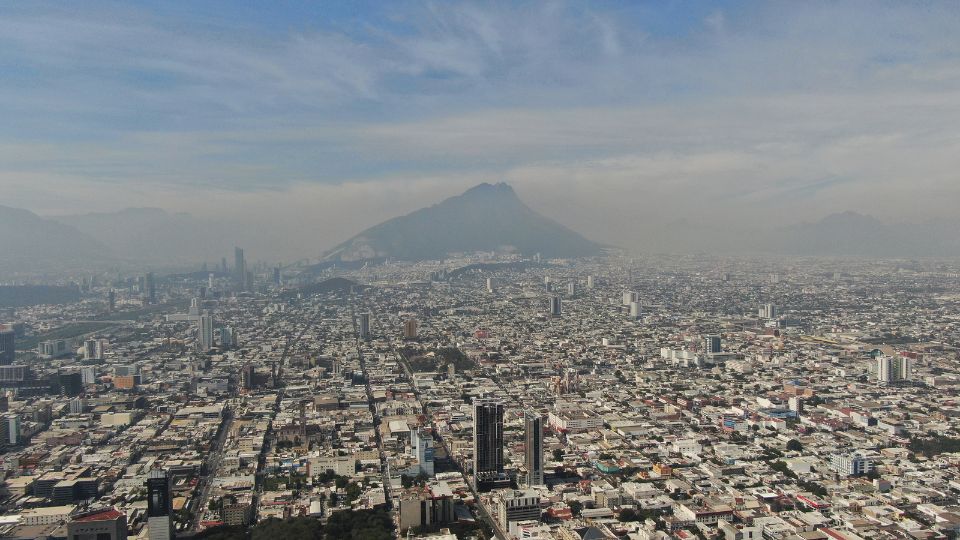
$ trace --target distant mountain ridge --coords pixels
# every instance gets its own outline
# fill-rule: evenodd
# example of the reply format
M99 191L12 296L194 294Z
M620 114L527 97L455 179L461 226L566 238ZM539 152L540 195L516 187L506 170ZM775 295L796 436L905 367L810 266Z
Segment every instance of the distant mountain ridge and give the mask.
M70 263L87 263L112 256L111 250L100 241L72 227L53 220L44 218L24 209L0 206L0 269L17 270L27 270Z
M484 183L432 206L386 221L368 229L327 252L323 259L347 261L382 258L386 257L403 260L420 260L439 259L453 252L499 251L515 252L528 255L540 253L545 257L577 257L595 255L601 251L602 246L552 220L537 213L524 204L509 185Z
M775 231L775 238L766 241L766 251L798 255L889 257L951 257L960 255L960 223L944 221L934 221L921 224L888 224L875 217L850 211L828 215L815 223L803 223L780 228Z

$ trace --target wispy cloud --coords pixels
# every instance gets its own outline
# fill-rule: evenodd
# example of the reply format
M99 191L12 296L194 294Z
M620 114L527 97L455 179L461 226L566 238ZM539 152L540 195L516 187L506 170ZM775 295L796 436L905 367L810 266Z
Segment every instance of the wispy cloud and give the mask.
M197 15L190 10L218 11L216 5L177 9L135 4L96 3L73 6L36 3L0 6L0 189L5 203L56 213L155 204L180 209L248 215L253 207L275 220L303 226L283 205L301 208L304 199L333 210L367 196L365 218L372 222L409 206L392 200L431 202L474 181L508 179L544 210L561 209L564 221L598 235L614 230L630 235L630 224L658 225L681 214L733 223L760 215L779 220L796 220L869 202L881 212L956 215L944 196L960 196L954 157L960 146L960 44L955 36L960 9L952 4L684 3L473 3L375 4L345 14L330 7L256 13L220 5L223 16ZM334 231L317 242L330 242L352 231ZM203 206L214 198L232 205Z

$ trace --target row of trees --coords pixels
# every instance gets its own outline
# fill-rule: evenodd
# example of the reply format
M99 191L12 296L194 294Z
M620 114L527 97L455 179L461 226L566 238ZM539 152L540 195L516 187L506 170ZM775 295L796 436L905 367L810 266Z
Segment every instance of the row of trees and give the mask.
M271 540L275 539L296 540L392 540L394 536L392 520L386 510L344 510L332 514L325 524L316 519L308 517L299 517L287 519L269 519L249 528L224 526L206 530L193 538L200 540Z

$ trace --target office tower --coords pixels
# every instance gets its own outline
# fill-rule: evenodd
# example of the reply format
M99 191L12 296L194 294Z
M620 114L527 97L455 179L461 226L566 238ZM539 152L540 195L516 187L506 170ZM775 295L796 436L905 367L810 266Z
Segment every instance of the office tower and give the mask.
M0 365L11 365L15 359L15 332L12 328L4 327L0 327Z
M403 331L403 339L413 340L418 338L418 327L416 319L408 319L404 322Z
M279 266L273 269L273 279L274 285L278 285L277 286L281 285L281 270Z
M243 248L235 247L235 256L234 279L235 283L242 286L246 278L246 267Z
M360 339L369 339L370 335L370 323L371 313L360 313L360 322L359 335Z
M553 284L551 279L549 276L545 276L544 279L544 283L545 291L548 292L552 292L553 288Z
M171 540L175 538L174 531L174 525L172 517L172 502L170 482L166 472L162 470L152 470L146 482L147 492L148 540Z
M721 337L718 335L708 335L704 337L704 352L708 354L721 352Z
M493 293L495 289L495 283L493 278L489 276L486 280L486 284L487 292L489 293Z
M419 464L419 472L430 477L434 477L434 455L433 442L431 437L418 428L412 435L411 441L413 453Z
M473 443L474 479L477 489L495 484L502 477L504 470L504 442L503 429L504 403L493 400L476 400L474 404L474 436Z
M232 327L222 327L218 329L220 343L220 347L225 349L233 347L236 345L236 335Z
M208 351L214 347L214 324L213 315L206 313L199 317L198 322L198 333L199 349L202 351Z
M550 312L552 317L560 317L562 312L561 299L559 296L551 296L550 299Z
M624 306L628 306L634 302L639 302L639 293L630 291L628 291L623 293L623 298L622 302Z
M771 303L767 303L760 306L758 312L759 318L770 319L775 319L779 317L779 312L777 306Z
M60 393L67 396L75 396L81 394L83 390L82 374L78 371L73 371L69 372L62 372L57 374L57 384L60 389Z
M116 293L112 288L108 293L108 303L110 312L115 311L116 307Z
M126 515L112 507L88 511L73 515L67 526L67 538L71 540L125 540L127 536L127 526Z
M635 318L633 319L638 319L642 317L642 309L641 305L639 301L632 301L629 305L629 311L630 317Z
M213 273L209 273L208 276L208 281L207 288L212 291L214 288L214 279L215 277Z
M525 464L527 471L527 486L544 485L543 449L543 420L541 416L537 411L527 409L524 413L525 437Z
M253 272L249 270L245 272L244 276L243 285L242 283L243 290L248 291L253 289L254 276Z
M587 288L592 289L595 287L595 280L594 276L590 275L588 276L587 277Z
M144 293L147 303L154 304L157 302L155 277L153 272L147 272L144 277Z
M570 282L567 286L567 292L569 296L575 296L577 292L577 286L576 282Z
M225 257L221 257L221 272L224 274L228 274L228 270L227 261Z

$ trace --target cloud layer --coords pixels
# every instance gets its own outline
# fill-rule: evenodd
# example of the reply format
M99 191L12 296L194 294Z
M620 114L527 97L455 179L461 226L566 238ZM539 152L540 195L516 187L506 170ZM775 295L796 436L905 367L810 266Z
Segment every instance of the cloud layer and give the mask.
M314 255L366 226L431 203L481 181L510 181L532 206L598 240L636 248L655 247L657 234L678 221L738 228L813 220L835 211L856 209L894 220L956 218L960 189L956 156L960 155L960 7L950 3L589 3L421 3L243 9L232 4L170 7L141 4L20 4L0 6L0 187L3 203L50 214L116 210L128 206L156 206L238 224L251 248L269 258Z

